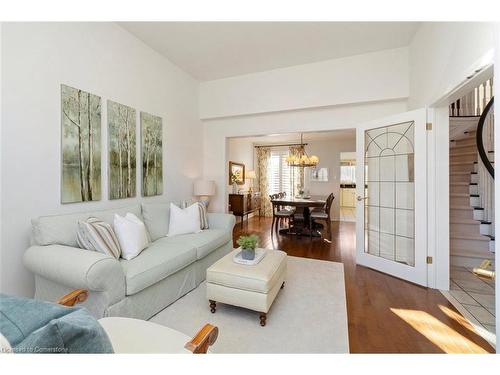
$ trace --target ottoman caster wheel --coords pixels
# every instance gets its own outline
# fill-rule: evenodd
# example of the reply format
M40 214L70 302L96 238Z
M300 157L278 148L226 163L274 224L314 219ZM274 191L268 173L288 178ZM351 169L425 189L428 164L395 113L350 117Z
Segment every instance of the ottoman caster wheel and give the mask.
M216 301L211 300L209 301L210 303L210 309L211 313L215 313L216 311Z
M261 313L260 318L260 324L263 328L266 324L267 314L265 313Z

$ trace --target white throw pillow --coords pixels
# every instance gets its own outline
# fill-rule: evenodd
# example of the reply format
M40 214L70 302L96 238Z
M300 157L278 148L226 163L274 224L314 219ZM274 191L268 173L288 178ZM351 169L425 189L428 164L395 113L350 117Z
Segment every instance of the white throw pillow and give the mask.
M122 258L129 260L135 257L149 245L149 241L147 231L145 225L141 220L131 213L128 213L123 217L117 214L114 215L114 229L120 245Z
M169 231L167 235L170 237L183 234L196 233L200 232L200 212L198 204L196 203L184 209L179 208L179 207L172 203L170 205L170 210Z

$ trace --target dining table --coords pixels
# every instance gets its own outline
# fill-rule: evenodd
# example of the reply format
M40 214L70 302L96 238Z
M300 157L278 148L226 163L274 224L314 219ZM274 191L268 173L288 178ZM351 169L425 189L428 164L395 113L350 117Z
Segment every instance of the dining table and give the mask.
M311 219L310 214L310 210L316 208L321 208L325 206L327 197L323 196L314 195L312 196L301 197L295 196L287 196L273 199L272 202L282 207L295 207L294 217L290 228L281 228L279 231L280 234L290 235L305 235L309 236L309 222ZM312 236L317 237L322 236L319 230L323 228L323 225L318 223L313 222L312 228Z

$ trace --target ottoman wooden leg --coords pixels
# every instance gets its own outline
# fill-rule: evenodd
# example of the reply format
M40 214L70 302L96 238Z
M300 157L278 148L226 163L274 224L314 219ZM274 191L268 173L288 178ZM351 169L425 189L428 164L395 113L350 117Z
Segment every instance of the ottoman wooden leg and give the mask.
M210 300L209 299L210 305L210 311L213 313L217 312L216 311L216 301Z
M285 282L283 282L280 288L281 289L283 289L285 285Z
M261 313L260 316L260 324L263 328L266 324L267 314L265 313Z

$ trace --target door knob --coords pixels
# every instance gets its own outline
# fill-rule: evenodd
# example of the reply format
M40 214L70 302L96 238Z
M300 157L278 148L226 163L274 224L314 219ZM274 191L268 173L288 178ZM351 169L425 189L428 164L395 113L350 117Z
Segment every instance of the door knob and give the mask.
M365 197L357 196L357 201L361 201L369 198L367 197Z

